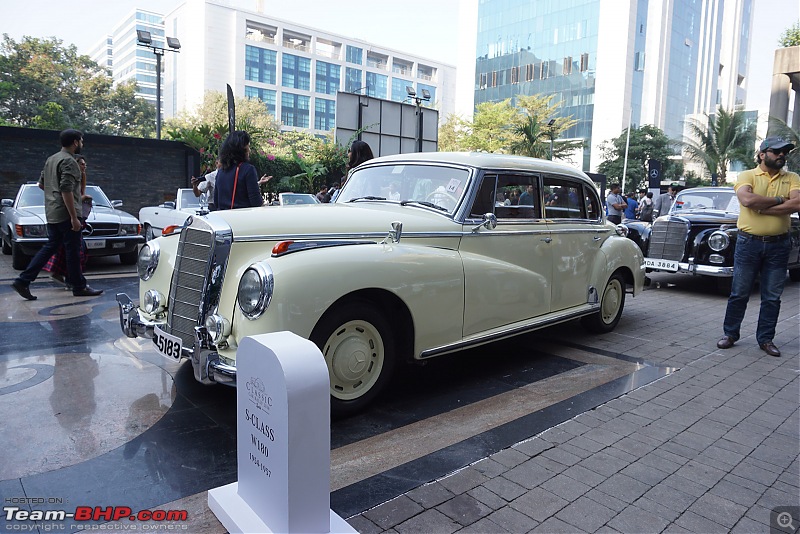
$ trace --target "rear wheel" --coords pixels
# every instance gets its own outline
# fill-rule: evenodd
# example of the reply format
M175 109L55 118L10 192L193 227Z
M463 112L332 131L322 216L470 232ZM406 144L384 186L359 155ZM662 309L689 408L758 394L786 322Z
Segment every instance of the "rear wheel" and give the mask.
M605 333L613 331L620 319L624 308L625 296L625 280L620 272L615 272L608 281L601 296L600 305L600 311L582 318L583 325L589 330L596 333Z
M331 415L344 416L358 412L371 403L390 381L396 362L396 343L395 336L383 312L371 302L359 299L347 302L326 312L315 327L310 338L321 350L329 371L331 402Z
M26 269L31 257L25 254L22 250L21 246L16 243L12 243L12 265L14 269L18 270L22 270Z

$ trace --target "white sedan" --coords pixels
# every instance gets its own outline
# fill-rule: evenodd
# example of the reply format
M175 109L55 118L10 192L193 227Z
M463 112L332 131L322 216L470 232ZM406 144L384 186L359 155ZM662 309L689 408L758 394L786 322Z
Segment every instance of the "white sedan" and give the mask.
M146 240L149 241L161 235L163 230L169 226L182 226L188 217L192 215L200 215L208 213L206 203L200 204L204 197L196 197L191 188L179 188L177 191L176 200L164 202L158 206L140 208L139 219L143 227Z

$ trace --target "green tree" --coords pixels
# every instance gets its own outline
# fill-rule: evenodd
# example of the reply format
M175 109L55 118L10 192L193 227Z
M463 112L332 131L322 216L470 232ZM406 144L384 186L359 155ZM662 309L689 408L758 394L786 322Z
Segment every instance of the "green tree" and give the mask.
M207 91L204 95L203 101L195 109L182 111L176 117L166 120L164 124L173 129L198 127L202 125L225 125L227 130L228 120L228 114L227 95L217 91ZM236 114L236 127L247 131L253 137L253 131L257 131L266 138L273 136L278 132L280 125L268 111L265 104L257 99L242 97L234 98Z
M566 159L583 146L583 142L579 140L556 140L562 133L578 123L571 117L560 117L556 115L561 102L553 104L554 95L522 95L518 97L517 106L519 113L517 121L512 128L514 135L510 145L510 151L514 154L523 155L545 159Z
M463 133L459 140L460 146L465 150L481 151L493 153L498 152L504 152L508 150L513 133L508 126L514 124L519 110L511 105L511 100L507 99L500 102L485 102L478 104L471 124L465 125Z
M142 135L150 131L155 117L154 107L135 97L135 86L122 86L115 88L109 75L87 56L78 54L75 46L62 47L62 41L54 38L42 39L26 36L17 42L4 33L0 48L0 120L16 126L53 128L74 127L89 133L102 133L124 135Z
M781 35L779 39L779 44L783 47L791 47L800 45L800 21L794 23L791 27L787 28Z
M748 123L748 119L743 111L736 110L731 112L720 106L714 115L705 114L705 120L689 119L686 122L689 134L683 143L684 150L690 159L703 164L710 175L717 174L721 183L725 183L729 165L733 162L741 162L749 165L754 159L755 129L755 123Z
M468 121L458 114L449 114L439 128L438 139L438 151L462 151L467 149L461 145L461 141L465 136L468 130Z
M683 169L682 164L674 159L673 143L662 130L652 125L631 128L628 146L628 158L627 171L624 181L626 190L639 189L646 185L647 165L649 159L654 159L660 161L662 168L662 177L667 180L676 179L681 176ZM605 174L609 181L622 181L625 160L627 133L627 128L618 137L605 141L601 145L601 157L603 161L598 165L598 172Z

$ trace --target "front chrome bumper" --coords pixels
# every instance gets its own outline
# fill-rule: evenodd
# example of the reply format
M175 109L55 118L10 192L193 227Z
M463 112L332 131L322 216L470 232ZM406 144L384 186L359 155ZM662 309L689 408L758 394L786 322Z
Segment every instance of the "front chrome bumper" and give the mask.
M715 277L733 277L733 267L715 266L708 265L687 263L682 262L678 264L678 273L687 273L695 275L699 275ZM669 271L661 269L651 269L649 270L654 271L668 273L672 273L675 271Z
M236 368L221 361L218 353L205 326L196 326L194 332L195 344L193 349L183 348L183 357L188 358L191 362L196 380L204 384L212 384L219 383L232 386L236 386ZM128 338L141 338L152 339L155 326L165 325L165 321L151 321L144 318L137 307L126 293L117 293L116 298L119 308L121 329Z

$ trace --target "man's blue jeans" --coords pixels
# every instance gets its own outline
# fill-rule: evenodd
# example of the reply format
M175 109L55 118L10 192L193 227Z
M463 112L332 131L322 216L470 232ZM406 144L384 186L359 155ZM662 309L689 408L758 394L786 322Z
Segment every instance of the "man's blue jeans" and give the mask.
M756 334L756 339L759 345L773 340L780 309L780 298L784 288L790 250L790 241L788 237L775 242L765 242L740 234L737 239L734 262L734 273L731 292L723 325L724 334L736 341L740 336L740 327L744 317L748 301L756 279L760 280L761 304Z
M81 271L80 260L80 253L81 231L73 232L70 220L47 225L48 241L38 252L30 262L27 268L17 278L27 284L34 281L49 259L59 248L63 243L65 250L67 273L66 282L70 284L74 290L86 288L86 281Z

